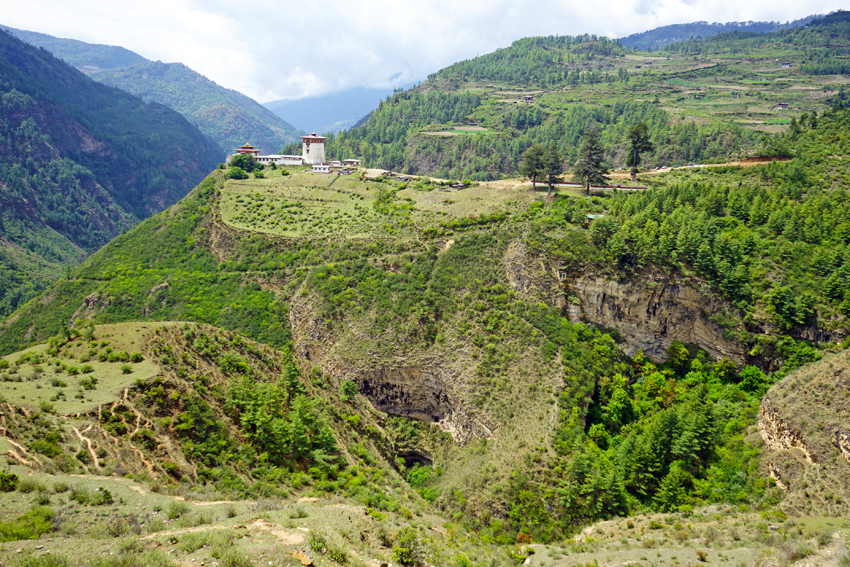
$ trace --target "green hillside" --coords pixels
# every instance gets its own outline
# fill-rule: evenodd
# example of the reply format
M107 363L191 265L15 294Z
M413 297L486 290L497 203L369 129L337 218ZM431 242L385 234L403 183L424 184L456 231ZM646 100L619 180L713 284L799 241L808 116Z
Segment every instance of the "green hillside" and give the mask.
M222 87L180 63L146 62L128 68L95 70L88 73L91 78L104 84L118 88L140 97L147 102L161 103L179 112L200 130L217 142L222 151L229 153L247 141L268 153L276 153L287 144L298 140L300 131L254 100L234 90Z
M75 40L58 38L34 32L5 28L24 41L47 50L67 63L79 69L98 82L123 90L141 98L148 103L160 103L178 112L218 144L221 151L227 154L247 141L268 153L276 153L286 144L297 141L300 131L252 99L234 90L222 87L182 64L154 62L122 47L90 44Z
M778 22L729 22L723 23L695 22L669 25L642 32L635 33L620 39L621 44L628 48L649 51L656 51L667 45L691 39L701 39L724 33L739 31L753 33L768 33L802 26L821 16L815 15L784 23Z
M43 47L70 65L80 69L114 69L126 67L143 63L147 61L143 56L122 47L87 43L73 39L59 38L36 32L16 29L5 26L0 26L17 38L37 47Z
M805 65L840 64L844 55L845 13L771 36L743 60L736 50L754 38L737 33L679 45L644 68L646 56L591 37L529 40L437 74L424 85L384 102L362 126L328 140L329 153L446 174L444 179L361 168L322 175L299 166L215 169L177 204L119 235L0 323L0 444L7 466L0 483L0 553L16 551L10 565L37 567L120 561L127 565L410 565L665 566L708 564L758 566L847 565L850 433L845 429L848 381L843 372L850 343L849 117L843 76L814 73L800 61L781 67L788 53L808 54ZM459 184L447 178L513 175L517 157L533 142L553 143L574 160L590 126L601 125L610 160L623 162L627 128L643 121L653 142L652 165L687 159L716 162L640 172L637 190L544 188L517 177ZM535 81L578 80L575 86L535 90L533 104L516 100L529 91L471 78L480 71L518 77L533 67ZM623 61L614 81L596 81L600 61ZM783 114L761 106L784 99L792 107ZM39 542L62 539L49 558Z
M546 201L524 188L485 184L458 190L423 179L395 182L267 168L260 177L236 181L218 170L178 205L111 242L41 298L30 303L2 325L3 353L66 331L65 323L187 320L219 326L281 349L337 381L350 380L385 418L387 463L399 457L434 468L403 470L412 488L489 543L560 540L589 522L649 511L669 512L712 503L768 507L782 500L760 471L760 450L754 434L759 404L766 389L785 374L819 358L848 333L843 227L848 221L844 167L850 110L834 110L807 121L778 140L795 158L751 167L695 168L646 177L650 191L581 198L562 188ZM635 337L569 318L571 306L590 307L581 287L590 273L627 285L653 277L670 286L695 288L709 341L687 345L667 338L664 357L627 356L622 349ZM706 350L724 339L740 346L742 363L709 356ZM611 298L625 311L632 298ZM452 435L437 435L433 420ZM605 214L587 225L586 214Z
M3 123L0 133L0 176L3 180L0 215L0 314L6 315L54 281L63 270L74 265L132 225L180 200L223 156L213 143L178 114L161 105L149 105L127 93L98 84L49 54L0 31Z
M591 124L601 127L608 162L617 168L625 165L625 134L630 125L646 122L656 143L643 165L653 167L735 159L763 149L763 137L783 131L792 117L829 108L847 80L846 69L848 50L847 12L839 12L799 27L763 34L736 32L671 44L659 52L648 53L627 49L618 41L589 35L525 38L495 52L457 63L430 75L428 81L381 104L362 125L330 137L325 151L332 160L360 155L371 166L444 178L488 180L516 173L520 155L534 143L557 147L568 165L575 162L579 139ZM448 132L471 121L497 133L491 136L438 136L430 132ZM522 101L525 94L535 97L531 105ZM779 110L780 102L790 105L787 110Z

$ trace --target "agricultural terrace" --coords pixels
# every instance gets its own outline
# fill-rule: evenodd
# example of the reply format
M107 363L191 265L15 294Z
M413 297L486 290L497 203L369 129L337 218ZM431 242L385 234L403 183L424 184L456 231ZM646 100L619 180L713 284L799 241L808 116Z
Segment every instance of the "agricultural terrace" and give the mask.
M391 179L363 180L357 175L319 174L300 170L285 176L270 171L265 179L228 180L222 191L220 208L223 221L236 229L292 237L339 237L349 239L386 238L391 236L395 239L417 239L428 227L439 227L452 221L471 222L488 215L509 215L527 210L529 204L539 198L540 194L505 187L501 185L474 185L461 189L423 179L414 178L404 182Z

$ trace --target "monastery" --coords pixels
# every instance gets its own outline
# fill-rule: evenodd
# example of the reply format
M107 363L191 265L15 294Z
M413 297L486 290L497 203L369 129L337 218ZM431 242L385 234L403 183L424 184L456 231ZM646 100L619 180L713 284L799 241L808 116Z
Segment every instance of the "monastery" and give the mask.
M233 155L244 154L252 155L261 164L292 165L307 165L314 166L314 171L327 172L323 170L330 167L325 160L325 148L324 144L326 137L312 133L307 136L301 136L302 142L302 155L260 155L260 150L252 146L246 142L242 147L235 149ZM354 159L347 159L343 161L347 165L360 165L360 160ZM227 163L234 156L227 156Z

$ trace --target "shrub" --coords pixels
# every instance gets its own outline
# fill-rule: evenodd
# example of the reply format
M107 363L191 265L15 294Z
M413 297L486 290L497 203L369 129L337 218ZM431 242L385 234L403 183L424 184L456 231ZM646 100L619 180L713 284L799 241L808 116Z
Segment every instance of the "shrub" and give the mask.
M168 506L166 510L166 515L170 520L174 520L189 512L190 508L189 505L184 502L180 501L172 501Z
M26 494L34 492L38 492L46 490L46 486L39 480L31 478L23 478L18 481L17 486L18 491Z
M356 383L352 381L346 380L342 382L341 389L341 399L343 402L347 402L357 395L358 391L358 388Z
M138 363L143 361L144 359L142 354L138 352L132 352L134 353L130 353L130 362L134 363Z
M94 368L92 365L88 364L83 364L80 370L82 374L88 374L94 372Z
M10 492L14 491L17 485L18 481L18 477L16 474L7 472L4 468L4 470L0 471L0 492Z
M37 506L15 520L7 522L0 522L0 542L6 542L30 539L38 539L39 536L52 530L52 525L51 520L53 516L53 511L50 507L42 506Z
M395 536L395 542L393 546L393 554L392 559L403 565L414 565L420 562L424 557L424 549L416 529L409 527L402 527Z
M121 366L122 375L123 374L129 374L133 372L133 367L129 364L125 364Z

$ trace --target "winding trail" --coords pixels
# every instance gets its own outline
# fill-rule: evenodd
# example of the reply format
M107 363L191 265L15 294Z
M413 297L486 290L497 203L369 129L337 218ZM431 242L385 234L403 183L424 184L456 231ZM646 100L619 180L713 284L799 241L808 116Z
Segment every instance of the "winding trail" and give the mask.
M100 465L99 460L92 446L92 442L89 438L82 435L78 428L72 426L73 430L78 437L80 441L86 443L89 453L92 458L95 468L99 469ZM83 430L83 433L90 431L94 426L90 424L87 428Z

